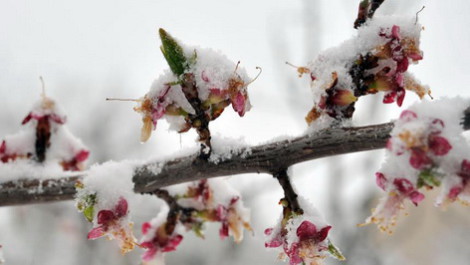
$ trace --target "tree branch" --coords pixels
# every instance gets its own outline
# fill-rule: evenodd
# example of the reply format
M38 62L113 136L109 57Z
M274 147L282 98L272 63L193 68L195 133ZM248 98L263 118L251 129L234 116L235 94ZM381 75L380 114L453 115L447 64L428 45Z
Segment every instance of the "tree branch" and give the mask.
M385 123L383 124L361 127L327 129L311 135L306 135L292 139L284 140L246 148L238 152L229 159L217 163L200 159L198 153L164 162L156 162L143 165L136 169L133 179L135 186L134 190L139 193L153 193L159 188L175 184L207 178L248 173L264 173L273 174L298 163L324 157L384 148L389 135L393 127L393 123ZM29 204L73 199L75 192L74 183L85 175L76 175L78 176L38 180L20 180L0 184L0 206ZM466 130L470 130L470 108L465 111L461 126ZM151 168L161 168L160 172L153 172Z
M77 176L40 180L42 179L27 179L2 183L0 183L0 206L8 206L39 203L44 202L50 202L68 200L72 200L75 195L75 182L85 176L83 175L77 175Z
M156 162L141 166L137 169L133 178L135 185L134 191L142 193L151 192L164 186L207 178L248 173L268 173L277 172L298 163L323 157L376 149L384 147L393 126L392 122L383 124L363 127L326 129L313 135L307 135L292 139L280 141L243 149L229 159L216 163L199 159L197 154L164 162ZM153 168L161 168L160 172L153 172Z

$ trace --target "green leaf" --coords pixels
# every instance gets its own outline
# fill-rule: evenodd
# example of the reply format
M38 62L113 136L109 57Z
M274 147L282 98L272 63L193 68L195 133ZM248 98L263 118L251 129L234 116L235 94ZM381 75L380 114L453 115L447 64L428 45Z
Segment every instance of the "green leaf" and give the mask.
M417 182L418 188L420 188L426 185L432 187L437 187L441 185L441 181L438 178L438 176L430 170L428 169L429 170L425 170L421 171L418 177L418 184Z
M204 223L201 222L197 223L192 226L192 230L196 235L197 236L200 238L204 239L203 224Z
M88 221L91 222L93 221L94 213L94 206L92 205L84 209L83 214Z
M183 74L188 67L188 63L182 48L171 35L164 30L165 29L159 28L159 34L162 42L162 46L160 48L172 72L179 77Z
M346 260L346 259L342 254L338 248L332 244L330 240L328 240L328 252L335 258L342 261Z

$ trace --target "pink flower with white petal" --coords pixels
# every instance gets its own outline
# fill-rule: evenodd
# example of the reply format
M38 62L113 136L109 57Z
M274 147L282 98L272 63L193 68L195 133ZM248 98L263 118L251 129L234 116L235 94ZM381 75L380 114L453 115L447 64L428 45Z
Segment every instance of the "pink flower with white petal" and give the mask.
M133 234L132 230L133 224L128 222L127 218L128 212L128 205L127 200L121 197L115 206L112 210L108 210L104 209L99 211L96 217L96 225L93 229L89 231L87 238L93 240L101 237L106 236L110 239L115 239L117 240L123 254L130 251L137 245L136 240Z
M139 245L142 247L146 249L146 250L142 256L142 259L145 263L155 259L157 256L161 256L163 253L168 252L175 251L177 247L181 242L183 240L183 236L175 232L170 235L167 234L166 227L167 227L166 223L156 227L147 222L142 225L142 233L145 240Z
M281 252L279 256L282 259L288 259L290 265L304 264L311 265L321 265L328 254L340 260L345 259L340 252L328 239L329 232L332 227L324 222L316 209L309 205L301 197L300 201L305 213L300 215L295 213L284 215L279 225L274 228L267 228L264 232L268 238L264 245L267 248L279 249Z

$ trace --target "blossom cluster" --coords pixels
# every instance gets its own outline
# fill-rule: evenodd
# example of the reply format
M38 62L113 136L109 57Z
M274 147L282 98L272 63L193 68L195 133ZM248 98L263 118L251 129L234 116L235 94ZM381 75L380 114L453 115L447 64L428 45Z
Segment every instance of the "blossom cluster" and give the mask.
M244 207L240 194L228 185L226 181L222 179L210 179L169 187L164 190L166 199L174 200L170 205L166 220L160 215L151 221L143 224L142 229L143 237L141 245L147 249L143 256L143 261L148 261L160 257L162 253L175 250L183 238L182 231L193 231L198 236L204 238L203 230L205 222L217 222L221 224L219 231L219 236L223 239L231 235L238 244L243 238L243 229L252 230L249 224L249 210Z
M412 19L399 17L381 17L377 16L360 27L357 36L335 48L329 49L320 54L308 67L298 67L299 74L310 73L311 85L314 95L314 106L305 119L310 124L317 120L327 123L321 127L329 126L333 121L340 121L351 118L355 109L355 103L359 97L380 92L384 92L383 104L396 102L401 107L405 96L405 90L412 90L421 98L430 93L428 88L418 83L407 71L410 64L420 61L423 57L422 52L419 48L419 42L421 26ZM321 126L317 122L315 126Z
M399 119L395 122L395 126L387 143L387 158L380 171L376 173L376 184L387 193L366 223L377 223L381 230L391 233L400 210L404 208L404 201L408 200L417 206L425 197L422 191L443 186L441 194L438 198L436 204L443 205L458 200L470 203L470 187L468 183L470 179L470 146L462 135L461 118L468 103L464 100L457 98L416 104L409 109L402 112Z
M184 232L192 231L198 236L204 239L204 227L207 222L215 222L220 223L219 236L223 239L231 235L238 244L243 238L243 229L252 230L249 224L250 212L244 207L240 193L231 187L225 179L211 179L181 184L159 189L153 194L165 202L157 216L148 222L142 223L142 238L138 241L133 234L133 223L130 218L129 203L136 199L137 194L132 191L133 184L131 178L134 169L132 163L128 164L109 162L103 165L91 167L88 175L83 181L77 183L76 207L94 227L88 232L88 239L96 239L102 237L116 240L123 254L133 250L136 246L145 249L142 259L145 265L162 258L164 253L174 251L183 239Z
M310 265L320 265L328 254L340 260L345 259L340 252L328 239L328 234L332 226L327 224L320 215L318 211L306 201L300 198L300 202L304 213L297 213L290 211L286 201L280 200L284 208L284 212L280 222L275 228L269 228L265 230L265 235L269 237L264 247L269 248L280 249L279 259L289 259L289 265L303 264Z
M251 107L247 91L247 87L251 82L247 76L246 71L231 61L225 56L213 50L196 47L185 46L179 43L165 31L161 28L160 35L162 42L162 51L170 67L170 71L167 71L154 81L148 93L139 100L139 105L134 109L142 114L143 125L141 135L141 141L145 141L151 136L151 131L156 128L158 120L164 117L170 124L170 128L183 133L191 128L200 128L203 119L210 121L219 117L226 107L231 104L234 110L242 117Z
M77 182L76 187L78 191L78 195L76 201L76 206L79 211L82 212L87 220L94 223L94 227L88 233L87 238L93 240L105 236L109 239L116 239L123 254L133 250L137 243L132 231L133 223L129 220L128 211L128 202L124 197L120 197L112 209L101 209L97 212L98 197L96 193L92 193L85 189L83 183Z
M70 171L78 171L84 169L84 163L88 158L89 152L80 140L73 136L65 125L66 121L66 117L61 109L55 101L43 95L41 99L37 102L29 113L22 121L23 129L16 134L5 136L0 143L0 159L1 163L8 163L20 159L27 159L36 161L40 163L49 162L56 162L62 166L63 170Z

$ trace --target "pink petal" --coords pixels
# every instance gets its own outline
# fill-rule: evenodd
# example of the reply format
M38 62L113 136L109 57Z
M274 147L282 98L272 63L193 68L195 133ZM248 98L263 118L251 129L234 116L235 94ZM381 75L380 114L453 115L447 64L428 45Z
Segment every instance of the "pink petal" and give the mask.
M267 242L265 244L265 248L276 248L282 245L282 241L281 241L276 238L276 239L271 240L273 241Z
M421 54L417 53L411 53L407 55L409 56L408 57L415 61L418 61L423 59L423 56Z
M450 200L456 200L458 195L463 191L463 188L459 185L457 186L455 186L451 188L447 196Z
M397 104L400 108L401 107L405 97L406 92L405 91L403 88L397 90Z
M121 196L117 204L114 211L116 215L117 218L120 218L126 215L128 210L128 204L127 200L122 197Z
M157 250L155 247L150 247L146 249L148 250L144 252L142 256L142 260L146 262L153 260L158 251ZM144 243L140 244L143 245ZM144 242L146 243L148 242Z
M400 27L396 25L392 26L391 32L391 36L394 38L398 38L396 39L400 38Z
M267 228L266 230L265 228L264 234L268 236L271 235L274 229L272 228Z
M415 186L407 179L403 178L397 178L395 179L394 179L393 183L396 189L402 194L407 195L414 191L415 190Z
M144 234L144 235L148 233L148 230L152 227L150 223L149 222L145 222L142 224L141 231L142 229L142 234Z
M56 123L59 124L64 124L66 121L66 116L62 117L56 114L53 114L49 115L50 119Z
M465 159L464 159L461 164L461 173L463 173L467 176L470 176L470 161Z
M378 186L383 190L385 191L385 187L387 183L387 180L384 174L380 172L377 172L375 173L376 177L376 182L377 186Z
M183 239L183 236L178 234L179 235L174 236L162 250L162 252L168 252L175 251L177 246L180 244Z
M225 220L227 217L227 211L225 207L223 205L219 204L216 210L217 210L216 212L216 216L219 222L220 221Z
M245 113L245 98L242 94L241 92L238 92L232 102L233 109L239 114L239 116L243 117Z
M229 227L227 222L222 222L222 225L220 229L219 230L219 235L222 240L229 236Z
M240 198L239 196L235 196L231 198L233 199L230 200L230 204L228 205L232 206L238 202Z
M397 84L399 87L403 87L404 85L404 77L402 73L397 73L395 76L395 80Z
M409 61L407 57L405 57L399 61L397 61L397 65L396 72L398 73L402 73L406 72L409 66ZM399 83L397 79L397 83L400 84L400 82ZM404 83L402 82L401 82L402 85ZM402 86L401 84L400 86Z
M327 238L329 231L332 227L333 226L327 226L323 228L317 233L315 240L316 244L317 243L324 241Z
M422 169L424 166L429 165L433 162L432 161L426 154L422 149L418 148L412 148L411 150L411 154L410 159L409 161L411 166L416 169Z
M78 162L82 162L86 160L89 156L90 152L87 150L81 149L83 150L80 150L78 154L75 156L75 160Z
M92 240L96 239L104 235L105 233L104 228L102 226L98 226L89 231L88 236L87 234L87 239Z
M389 92L385 94L383 99L383 103L387 104L395 102L396 92L394 91L390 91L392 92Z
M210 82L210 81L206 73L205 74L205 70L203 70L201 74L201 79L205 82Z
M436 131L434 132L441 132L441 131L445 126L445 122L440 119L434 119L431 124L432 124L434 130L438 130Z
M3 140L1 145L0 146L0 154L7 152L6 151L6 144L5 140Z
M265 247L268 248L276 248L282 245L282 239L280 234L277 234L275 238L271 239L271 241L265 243ZM272 231L272 228L271 229Z
M29 122L32 118L32 113L30 112L23 120L21 124L23 125Z
M295 243L292 243L290 250L284 249L285 252L288 256L290 260L289 259L289 264L292 265L294 265L299 264L303 262L302 258L298 255L299 249L298 251L299 245L296 241Z
M101 225L105 225L109 223L112 220L116 219L116 217L112 211L108 210L102 210L98 213L97 218L98 216L97 223Z
M308 221L303 221L299 226L297 229L296 233L300 240L302 241L313 237L316 236L317 232L317 230L316 226L312 223Z
M393 146L393 140L392 142L391 138L389 138L386 143L386 149L390 151L394 151L392 149L394 148L392 148Z
M440 156L446 155L452 148L452 147L446 138L439 136L431 136L429 140L429 146L431 150L435 155Z
M417 118L417 114L415 112L408 110L404 110L400 115L399 119L405 122L408 122Z
M420 202L425 198L424 194L421 193L417 191L413 191L409 196L410 200L412 201L415 206L417 206L419 202Z
M215 96L223 96L224 93L223 93L221 89L217 88L211 88L209 89L210 93L211 94Z

